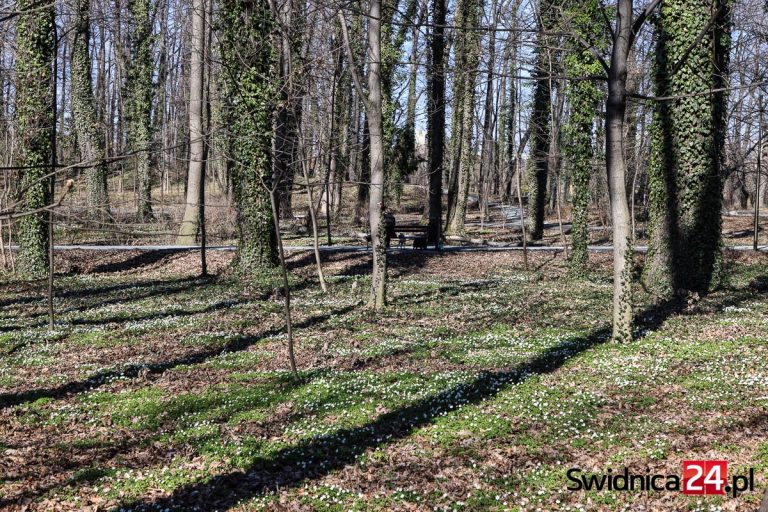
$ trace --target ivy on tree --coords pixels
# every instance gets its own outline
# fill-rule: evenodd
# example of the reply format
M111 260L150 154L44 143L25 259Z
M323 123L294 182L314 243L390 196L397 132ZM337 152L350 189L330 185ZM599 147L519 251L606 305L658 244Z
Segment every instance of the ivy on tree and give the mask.
M28 11L20 16L16 28L16 118L19 141L18 165L24 168L21 172L20 195L20 211L35 211L51 203L52 194L49 178L52 146L50 133L56 118L51 107L53 100L53 85L52 66L54 57L55 15L53 4L41 7L35 1L21 0L18 6L19 11ZM41 212L22 217L18 224L18 236L19 246L17 270L23 278L42 278L47 272L49 264L47 250L48 245L46 213Z
M228 164L238 216L238 251L234 267L243 275L255 276L273 272L278 262L274 219L271 209L269 188L272 180L272 117L278 92L275 88L273 77L276 63L276 55L272 43L275 28L269 4L266 0L250 1L224 0L220 12L221 50L224 75L225 114L228 128Z

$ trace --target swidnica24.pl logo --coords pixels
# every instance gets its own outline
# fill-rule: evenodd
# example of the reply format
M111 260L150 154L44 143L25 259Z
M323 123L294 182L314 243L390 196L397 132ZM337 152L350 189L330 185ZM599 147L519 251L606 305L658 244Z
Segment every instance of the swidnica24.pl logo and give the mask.
M748 475L732 475L728 481L728 462L721 460L688 460L682 462L682 477L674 474L669 475L653 474L648 467L645 472L639 474L631 473L627 467L621 472L616 473L611 469L602 474L593 474L585 473L579 468L570 468L566 474L569 483L566 488L571 491L591 490L600 491L657 491L681 492L687 495L721 495L730 494L735 498L741 492L754 490L754 469L750 468Z

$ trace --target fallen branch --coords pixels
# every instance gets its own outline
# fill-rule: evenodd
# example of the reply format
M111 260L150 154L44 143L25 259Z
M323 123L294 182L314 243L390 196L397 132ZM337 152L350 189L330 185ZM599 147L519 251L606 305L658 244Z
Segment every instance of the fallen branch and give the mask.
M65 187L59 198L55 203L32 210L21 212L15 212L15 208L0 212L0 220L9 220L21 218L52 210L62 205L64 200L74 186L74 180L68 179L65 183Z

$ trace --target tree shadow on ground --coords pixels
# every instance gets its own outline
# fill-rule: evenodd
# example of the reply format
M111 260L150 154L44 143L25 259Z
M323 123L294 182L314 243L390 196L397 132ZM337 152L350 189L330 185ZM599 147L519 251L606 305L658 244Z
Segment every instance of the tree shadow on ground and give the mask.
M390 279L403 277L415 273L426 265L430 257L439 257L443 255L435 251L409 251L407 252L392 252L388 254L388 278ZM345 268L344 275L369 275L372 271L372 264L371 255L363 260ZM359 253L354 255L359 258Z
M190 276L181 278L145 280L137 282L123 283L99 287L56 290L55 297L61 299L97 297L113 293L132 289L143 288L158 289L147 293L149 295L129 298L145 298L171 291L175 288L187 289L197 283L204 282L203 278ZM36 289L37 295L17 295L10 299L0 300L0 308L6 308L16 305L25 305L37 303L43 304L46 300L46 291L42 288Z
M96 319L76 319L60 322L62 316L70 313L85 312L97 307L102 307L147 299L158 296L172 295L189 291L196 287L209 286L216 281L212 278L199 278L189 279L185 278L180 280L158 281L151 281L151 285L140 283L131 286L121 287L114 287L107 291L101 289L100 293L110 293L114 291L137 288L141 289L150 286L148 290L132 295L98 300L98 296L95 297L96 301L80 305L56 309L57 327L65 326L86 325L94 326L118 322L137 321L145 321L158 318L173 316L186 316L210 312L241 301L215 304L203 310L193 311L184 310L174 311L165 311L127 317L118 315ZM25 317L31 319L42 319L36 323L26 325L14 324L0 326L0 332L12 332L17 330L42 328L48 325L46 310ZM79 298L94 296L86 289L80 289L80 293L74 289L56 298L72 297ZM33 302L44 301L46 297L38 297ZM17 349L28 344L21 343Z
M315 271L315 257L313 251L298 253L289 253L286 257L286 268L290 271L295 271L304 269L311 266L311 271ZM364 252L343 252L337 253L321 252L321 264L324 266L332 264L338 264L347 261L354 260L358 260L362 258L369 259L370 255ZM327 271L324 267L324 271L327 273Z
M137 432L118 428L116 433L108 437L105 441L86 446L77 446L60 444L41 447L56 454L46 458L47 464L45 475L40 475L33 469L26 472L20 471L10 476L0 476L0 483L24 480L30 481L30 485L19 492L0 499L0 510L12 505L69 485L87 485L103 476L100 468L112 466L118 459L122 468L144 470L149 466L169 464L175 453L166 446L154 443L166 435L163 430L151 429ZM301 379L295 379L288 374L274 376L264 379L271 387L285 393L293 392L311 384L315 380L327 374L327 370L315 369L301 373ZM278 414L271 415L258 424L263 436L268 438L281 432L286 423L300 420L309 413ZM167 427L172 429L174 424L187 410L174 409L165 408L156 410L156 415L162 415ZM201 415L223 405L225 397L218 401L203 401L195 406L194 412ZM282 395L275 393L263 395L264 401L259 403L260 408L273 406ZM192 452L201 455L205 452L205 444L197 440L200 446ZM131 456L132 450L141 449L142 457ZM38 485L31 483L40 480L51 482ZM69 478L67 473L74 473Z
M397 410L382 415L375 420L359 427L339 429L332 434L306 441L279 451L272 456L259 458L243 471L237 470L215 476L207 480L181 487L168 497L148 502L127 502L118 506L116 510L134 506L136 510L191 510L230 509L245 500L257 497L278 489L296 487L307 481L321 478L352 463L367 450L406 438L416 430L431 423L438 417L455 409L482 402L493 397L510 386L522 382L532 375L541 375L554 372L571 359L606 341L610 335L610 327L593 330L589 335L572 337L537 356L508 370L482 373L470 382L456 386ZM637 314L638 338L644 337L648 330L660 327L669 317L689 310L691 305L685 300L674 299L647 308ZM712 305L716 310L738 304L755 296L755 292L766 293L751 285L744 289L729 291L738 293L718 297ZM700 314L693 311L688 314Z
M116 369L112 369L99 372L83 380L74 381L51 388L35 389L17 393L8 393L0 394L0 408L16 406L25 403L32 402L41 398L59 399L100 387L116 378L136 378L141 374L147 376L159 374L182 365L200 364L212 358L227 352L237 352L245 350L252 345L268 337L279 335L285 330L281 327L265 331L255 336L242 336L230 341L223 346L209 348L168 361L144 364L133 364ZM326 314L314 316L293 325L294 329L307 328L323 322L336 315L342 315L359 306L355 304L342 308L336 309Z
M184 510L196 509L204 510L232 508L242 501L280 488L295 487L305 481L320 478L353 462L367 450L408 437L417 429L429 424L436 418L457 408L479 403L492 397L510 386L521 382L535 374L541 375L555 371L571 358L606 340L609 334L609 329L600 329L585 337L571 339L547 350L540 355L507 371L484 372L470 382L456 386L408 406L382 415L374 421L358 427L340 429L332 434L306 441L279 451L274 456L256 459L245 471L235 470L202 482L185 486L175 491L171 496L148 503L123 503L116 510L133 507L139 510L154 510L161 509Z
M152 251L144 251L125 260L100 264L94 267L88 272L89 274L108 273L116 273L139 269L145 267L159 263L179 253L176 251L168 251L154 250Z

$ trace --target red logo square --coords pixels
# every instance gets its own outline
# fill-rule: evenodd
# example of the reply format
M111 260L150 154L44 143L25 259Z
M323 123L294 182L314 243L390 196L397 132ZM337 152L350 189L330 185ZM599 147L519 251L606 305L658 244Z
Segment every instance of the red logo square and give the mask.
M718 461L688 460L683 462L683 494L690 495L721 495L725 494L725 490L727 478L727 461Z

